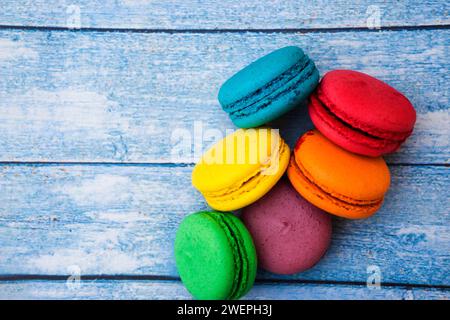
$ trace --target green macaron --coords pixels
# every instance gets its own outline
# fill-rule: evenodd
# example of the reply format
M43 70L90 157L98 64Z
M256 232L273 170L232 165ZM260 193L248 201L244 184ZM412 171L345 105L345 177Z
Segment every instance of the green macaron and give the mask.
M189 292L197 299L219 300L228 299L238 299L244 295L251 289L256 275L257 265L256 251L250 234L242 222L234 214L211 211L201 211L188 216L182 221L177 232L175 242L175 259L180 277Z

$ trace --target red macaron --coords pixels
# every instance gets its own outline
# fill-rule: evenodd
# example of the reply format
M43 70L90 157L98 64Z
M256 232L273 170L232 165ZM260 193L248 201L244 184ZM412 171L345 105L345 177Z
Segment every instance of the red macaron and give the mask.
M416 113L410 101L401 93L387 84L375 78L363 73L350 70L335 70L329 72L324 76L315 92L310 96L309 111L310 117L319 131L329 139L346 150L359 154L375 157L396 151L405 140L411 135L416 119Z

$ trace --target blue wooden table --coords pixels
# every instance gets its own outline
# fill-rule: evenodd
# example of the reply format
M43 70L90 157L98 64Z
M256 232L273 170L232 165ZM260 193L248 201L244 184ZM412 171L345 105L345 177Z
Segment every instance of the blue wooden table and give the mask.
M220 84L234 72L259 56L286 45L300 45L315 61L322 74L331 69L348 68L366 72L388 82L406 94L416 107L418 118L414 134L397 154L386 157L392 173L392 185L381 211L366 221L335 219L332 246L322 261L312 270L292 276L279 276L259 271L256 285L246 298L289 299L446 299L450 298L450 217L449 140L450 22L448 1L320 1L174 0L89 0L82 1L0 0L0 298L178 299L190 297L179 280L173 257L172 246L177 225L186 214L206 208L204 200L190 185L190 175L196 155L192 151L174 156L174 131L193 135L195 126L223 131L234 126L219 106L216 97ZM291 145L301 133L311 127L305 108L299 108L273 123ZM380 280L382 287L366 285Z

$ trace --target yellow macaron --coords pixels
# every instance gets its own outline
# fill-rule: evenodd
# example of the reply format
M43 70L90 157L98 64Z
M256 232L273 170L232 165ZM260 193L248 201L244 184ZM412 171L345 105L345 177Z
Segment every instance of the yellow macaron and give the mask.
M284 174L289 163L290 153L289 148L279 134L278 130L267 128L258 128L254 129L240 129L229 135L211 147L202 157L194 168L192 175L192 185L201 192L210 206L218 211L227 211L240 209L256 201L268 192Z

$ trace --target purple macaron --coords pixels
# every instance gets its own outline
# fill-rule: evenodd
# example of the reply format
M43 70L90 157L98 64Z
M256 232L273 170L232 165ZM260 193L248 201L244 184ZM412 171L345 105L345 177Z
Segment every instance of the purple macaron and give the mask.
M330 244L332 229L331 216L308 202L297 193L284 177L271 191L258 201L243 209L242 220L252 235L257 253L259 266L268 271L279 274L294 274L310 268L316 264L326 252Z

